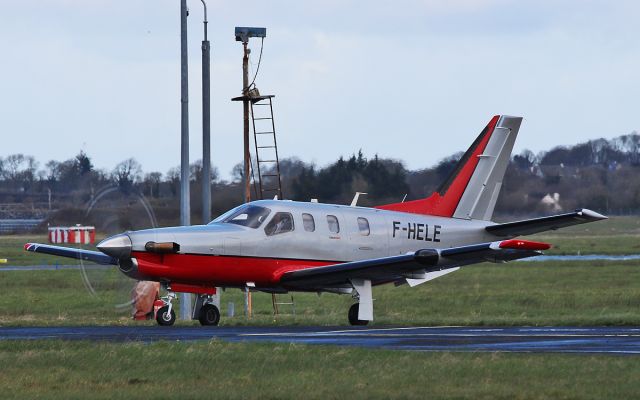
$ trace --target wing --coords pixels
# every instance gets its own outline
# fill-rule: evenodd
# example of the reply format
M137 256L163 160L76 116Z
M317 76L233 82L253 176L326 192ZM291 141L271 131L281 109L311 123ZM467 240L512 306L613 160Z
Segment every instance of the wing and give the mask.
M550 230L554 230L574 225L597 221L607 219L607 217L593 211L586 209L581 209L574 212L546 217L532 219L507 223L492 225L485 228L488 232L497 236L507 237L511 237L523 235L527 235Z
M444 274L433 274L434 272L487 261L494 262L502 262L539 255L541 250L547 250L550 244L519 240L506 240L502 241L444 249L425 249L403 255L343 263L286 272L280 278L282 285L288 288L310 290L334 287L351 287L352 280L368 280L375 284L402 281L406 280L414 285L433 278Z
M100 264L107 265L118 265L118 260L101 252L81 249L33 243L27 243L23 248L27 251L52 255L90 261Z

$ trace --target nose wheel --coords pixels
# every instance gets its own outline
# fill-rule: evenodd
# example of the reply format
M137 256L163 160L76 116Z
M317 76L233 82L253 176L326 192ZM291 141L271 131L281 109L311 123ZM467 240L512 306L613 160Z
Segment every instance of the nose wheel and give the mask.
M166 296L161 299L165 305L159 308L156 313L156 320L159 326L170 326L174 324L176 320L176 316L172 306L172 301L176 296L174 292L169 292Z
M360 303L355 303L349 308L348 315L349 323L354 326L364 326L368 324L370 322L367 320L362 320L358 319L359 307Z

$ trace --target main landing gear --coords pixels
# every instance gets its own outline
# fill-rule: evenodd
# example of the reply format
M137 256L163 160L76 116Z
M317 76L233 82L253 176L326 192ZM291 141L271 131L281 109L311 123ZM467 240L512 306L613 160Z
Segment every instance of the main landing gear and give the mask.
M353 294L354 299L356 299L359 303L354 304L349 308L348 317L350 324L356 326L362 326L366 325L373 320L373 309L372 286L370 280L356 279L350 279L351 283L355 291Z
M360 320L358 319L359 307L359 303L355 303L349 308L348 315L349 323L354 326L364 326L368 324L370 322L367 320Z
M157 323L161 326L170 326L174 324L176 320L176 316L172 306L172 301L176 296L174 292L169 292L167 295L159 300L156 300L156 305L154 305L155 312L155 316Z
M206 326L218 326L220 319L220 312L218 308L213 304L209 303L203 305L200 310L198 319L201 325Z

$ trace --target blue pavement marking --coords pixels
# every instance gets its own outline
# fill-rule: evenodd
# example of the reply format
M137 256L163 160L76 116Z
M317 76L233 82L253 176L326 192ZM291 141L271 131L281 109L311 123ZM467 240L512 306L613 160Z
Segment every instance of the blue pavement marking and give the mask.
M419 351L464 351L564 353L640 354L640 327L492 327L488 328L470 327L387 327L377 328L355 327L206 327L106 326L102 327L11 327L0 328L0 340L34 340L53 339L76 340L113 341L121 342L136 341L152 342L161 340L176 341L211 340L218 339L233 342L252 342L293 343L319 345L351 346Z

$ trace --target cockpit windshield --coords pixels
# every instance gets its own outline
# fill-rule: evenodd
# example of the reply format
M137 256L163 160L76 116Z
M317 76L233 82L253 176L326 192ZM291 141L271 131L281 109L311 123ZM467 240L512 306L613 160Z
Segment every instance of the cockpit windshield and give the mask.
M271 211L270 209L264 207L253 205L242 205L222 215L210 223L229 223L244 226L255 229L259 227L267 218Z

